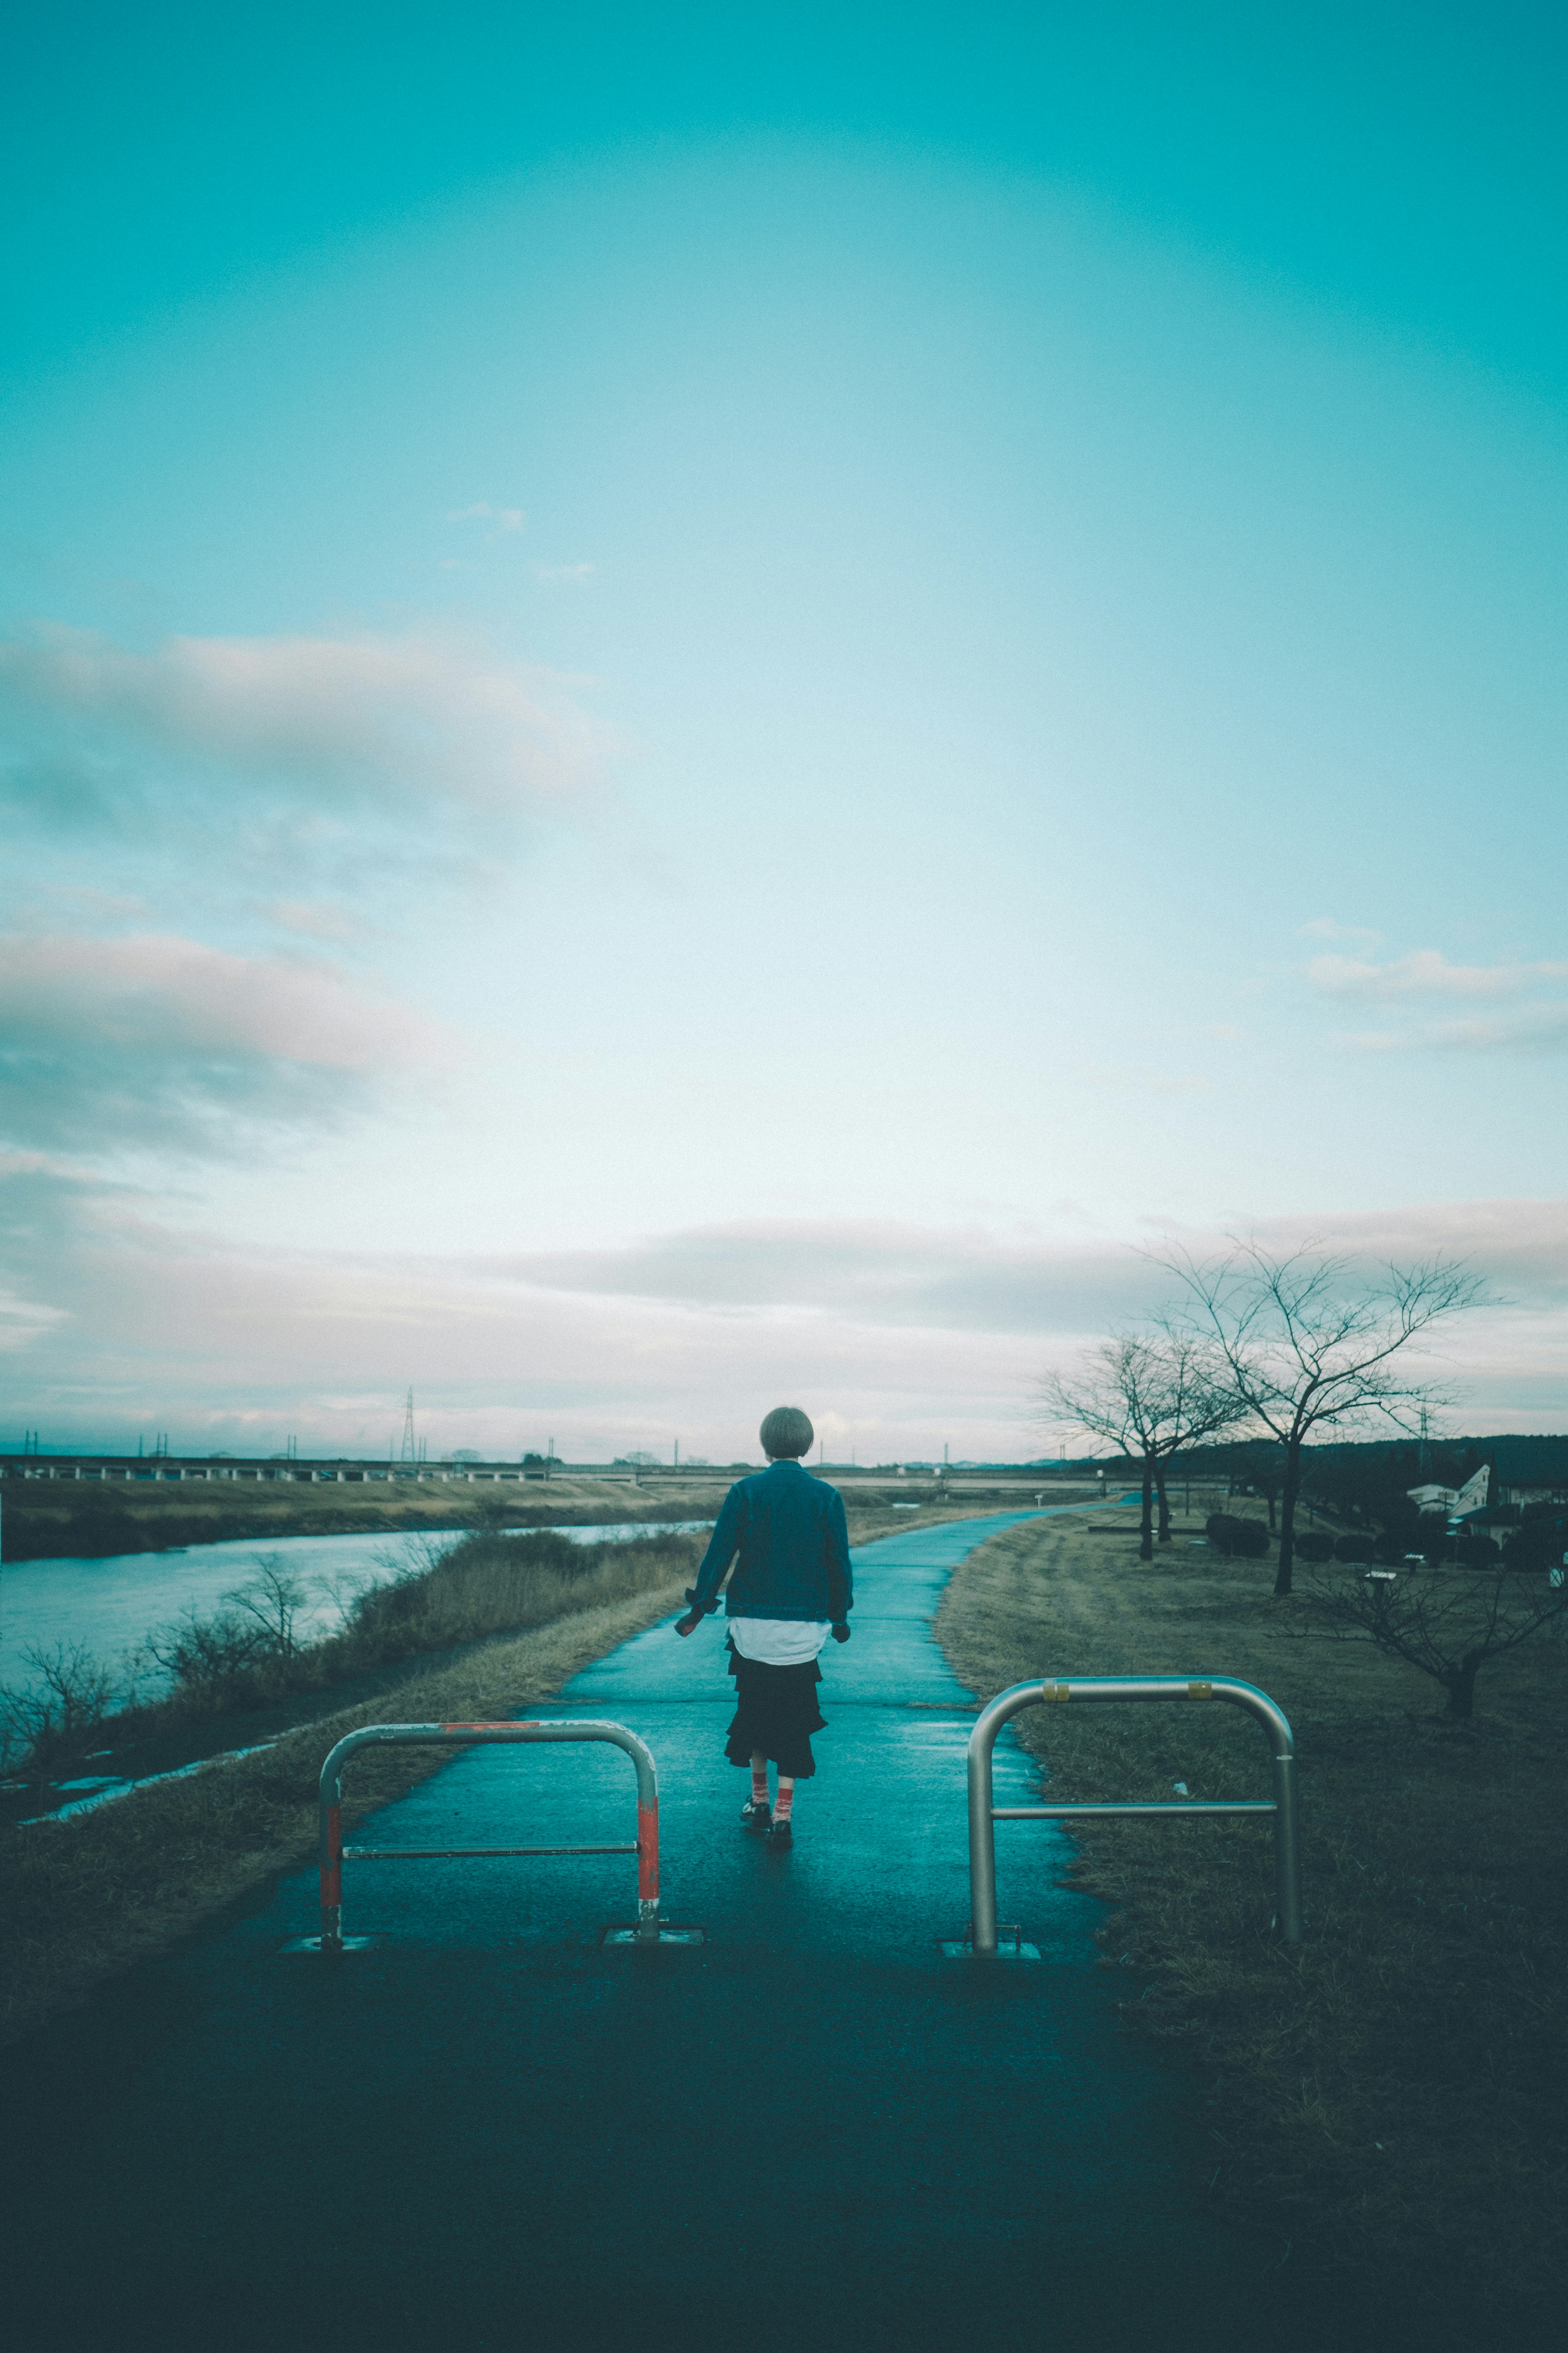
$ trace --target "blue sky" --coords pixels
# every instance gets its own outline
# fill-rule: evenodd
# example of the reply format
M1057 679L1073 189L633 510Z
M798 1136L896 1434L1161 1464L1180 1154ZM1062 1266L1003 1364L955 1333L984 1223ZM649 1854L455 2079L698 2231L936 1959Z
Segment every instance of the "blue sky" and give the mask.
M720 12L290 9L236 28L186 9L35 15L7 126L7 435L0 458L7 1302L0 1418L70 1444L164 1428L184 1446L383 1446L412 1381L434 1445L743 1452L762 1407L792 1393L860 1455L1037 1451L1029 1399L1042 1369L1154 1299L1140 1244L1320 1236L1370 1257L1469 1253L1500 1303L1450 1344L1466 1427L1562 1428L1568 1294L1562 1070L1568 1041L1563 825L1563 25L1543 10L1185 11L795 12L750 32Z

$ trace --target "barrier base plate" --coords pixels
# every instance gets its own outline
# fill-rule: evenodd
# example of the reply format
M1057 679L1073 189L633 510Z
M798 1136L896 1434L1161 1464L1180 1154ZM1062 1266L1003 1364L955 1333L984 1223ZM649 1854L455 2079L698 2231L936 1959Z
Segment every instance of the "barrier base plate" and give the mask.
M321 1953L322 1941L319 1935L294 1938L285 1942L279 1949L282 1954ZM344 1936L339 1944L329 1948L331 1952L359 1950L373 1947L378 1941L374 1936Z
M999 1944L994 1958L1003 1961L1039 1962L1042 1957L1038 1947L1031 1943L1016 1941ZM943 1941L939 1948L945 1958L966 1960L974 1958L973 1947L968 1941Z
M700 1928L672 1928L660 1925L658 1940L659 1946L700 1946L704 1941L704 1932ZM641 1942L651 1946L653 1939L640 1939L633 1927L613 1927L605 1930L602 1942L605 1947L635 1946Z

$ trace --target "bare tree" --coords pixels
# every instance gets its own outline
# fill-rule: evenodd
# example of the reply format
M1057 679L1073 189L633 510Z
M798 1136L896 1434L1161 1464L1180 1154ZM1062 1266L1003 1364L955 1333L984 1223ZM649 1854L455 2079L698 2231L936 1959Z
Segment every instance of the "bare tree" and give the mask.
M226 1595L224 1599L261 1630L262 1645L269 1655L290 1660L296 1651L295 1620L309 1597L305 1585L285 1568L276 1556L261 1559L253 1578L244 1587Z
M1166 1468L1174 1453L1247 1418L1228 1379L1228 1367L1213 1343L1201 1336L1160 1326L1151 1334L1121 1335L1094 1349L1076 1379L1049 1376L1041 1400L1052 1422L1070 1425L1114 1445L1121 1452L1142 1461L1141 1558L1153 1557L1153 1498L1159 1491L1161 1542L1170 1542L1170 1515L1165 1493Z
M1436 1384L1405 1377L1400 1355L1437 1321L1477 1303L1479 1281L1453 1263L1433 1259L1405 1270L1390 1266L1381 1280L1358 1282L1349 1260L1300 1250L1279 1258L1248 1242L1237 1244L1218 1262L1201 1265L1181 1251L1156 1261L1179 1277L1193 1298L1194 1324L1217 1348L1243 1419L1279 1440L1284 1451L1276 1595L1291 1592L1295 1509L1300 1485L1302 1448L1312 1430L1380 1416L1404 1432L1417 1428L1422 1409L1444 1400Z
M1366 1635L1385 1653L1401 1658L1437 1682L1447 1694L1447 1715L1459 1721L1471 1719L1475 1683L1480 1665L1549 1628L1556 1630L1568 1612L1568 1592L1552 1589L1538 1576L1464 1568L1412 1574L1377 1571L1309 1589L1313 1611L1341 1635Z
M103 1725L120 1701L112 1677L81 1644L47 1651L34 1644L21 1653L36 1679L27 1690L0 1690L0 1741L8 1768L18 1748L23 1775L35 1790L76 1774L101 1739Z

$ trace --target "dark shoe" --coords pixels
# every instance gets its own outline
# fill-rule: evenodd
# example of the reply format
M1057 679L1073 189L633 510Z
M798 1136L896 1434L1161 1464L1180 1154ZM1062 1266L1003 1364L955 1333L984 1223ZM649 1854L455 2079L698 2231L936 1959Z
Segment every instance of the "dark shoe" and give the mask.
M755 1832L766 1832L769 1829L772 1817L770 1801L751 1799L742 1810L740 1821L745 1830Z
M771 1850L782 1850L790 1848L793 1844L791 1820L785 1819L781 1820L773 1820L767 1831L767 1841Z

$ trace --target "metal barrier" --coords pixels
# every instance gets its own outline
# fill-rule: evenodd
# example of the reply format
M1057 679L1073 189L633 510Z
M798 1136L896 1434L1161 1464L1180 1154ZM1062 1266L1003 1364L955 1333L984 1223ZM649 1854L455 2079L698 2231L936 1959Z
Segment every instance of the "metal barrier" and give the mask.
M340 1954L344 1948L342 1915L342 1863L346 1860L361 1862L499 1856L635 1853L638 1860L638 1896L636 1943L659 1942L658 1800L656 1767L650 1751L636 1734L610 1721L372 1725L346 1735L326 1757L320 1778L321 1949ZM341 1830L342 1775L344 1763L356 1749L381 1745L463 1745L602 1740L623 1748L634 1760L637 1783L637 1834L635 1842L601 1845L532 1845L495 1847L343 1848Z
M1155 1676L1056 1679L1020 1683L998 1694L982 1710L967 1746L972 1912L970 1949L975 1958L994 1958L998 1952L994 1823L1000 1820L1269 1814L1275 1819L1276 1923L1282 1942L1301 1941L1300 1862L1293 1735L1283 1713L1268 1694L1238 1679ZM1026 1706L1041 1703L1194 1701L1227 1701L1251 1713L1270 1737L1274 1797L1271 1800L1064 1804L995 1808L993 1803L993 1755L1001 1726Z

